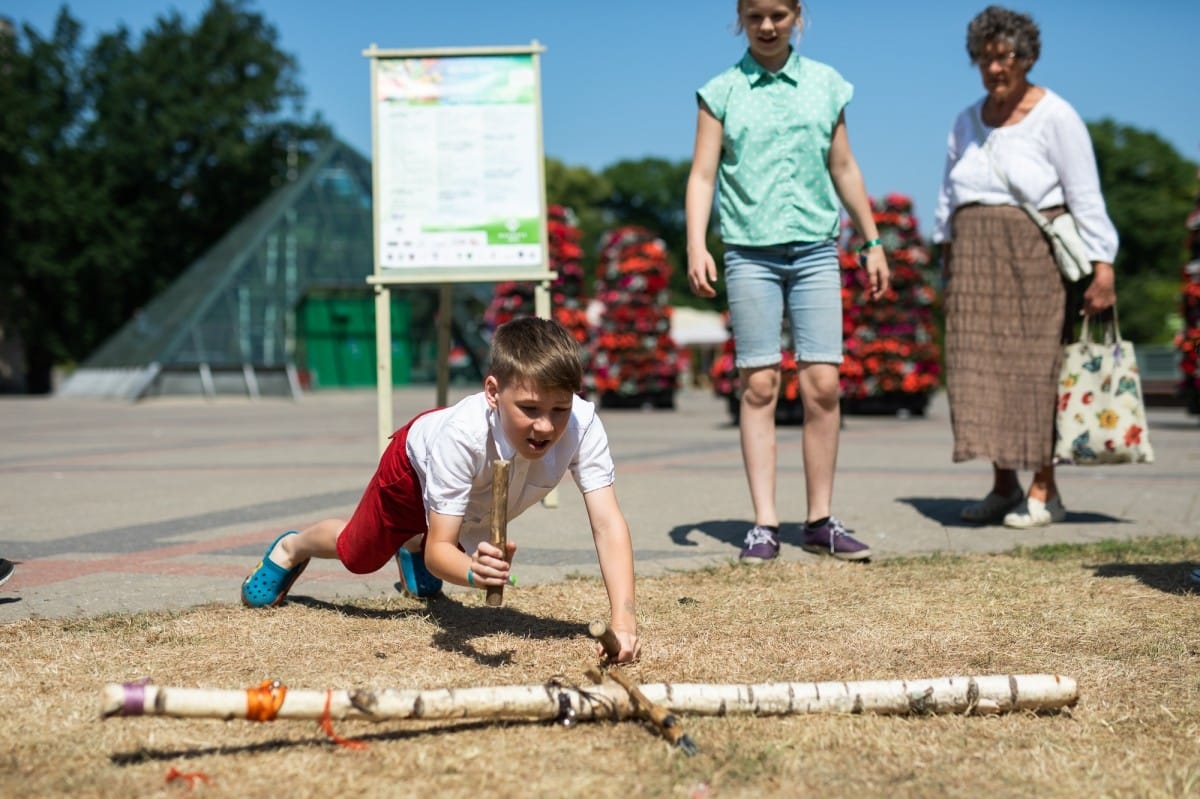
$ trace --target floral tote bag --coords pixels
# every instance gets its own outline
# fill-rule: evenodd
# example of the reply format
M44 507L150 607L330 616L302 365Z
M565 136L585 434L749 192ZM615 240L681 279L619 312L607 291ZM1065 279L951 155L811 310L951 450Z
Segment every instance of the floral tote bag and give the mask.
M1139 372L1132 343L1121 339L1115 309L1110 322L1104 324L1101 340L1094 340L1085 316L1079 340L1065 346L1059 384L1054 455L1056 463L1082 465L1129 463L1153 463L1154 457L1150 441Z

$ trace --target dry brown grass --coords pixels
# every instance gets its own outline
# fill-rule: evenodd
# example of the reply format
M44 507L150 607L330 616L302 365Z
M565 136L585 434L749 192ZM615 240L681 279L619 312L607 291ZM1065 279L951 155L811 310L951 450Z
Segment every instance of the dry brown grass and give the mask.
M337 733L369 742L365 752L339 748L310 721L254 722L97 717L102 685L148 676L163 686L245 688L273 676L298 689L535 684L559 673L581 682L593 655L585 624L606 614L602 587L589 579L508 591L504 609L486 608L481 594L461 594L427 605L399 597L386 602L325 602L305 598L302 580L293 602L268 613L223 605L185 611L64 621L32 620L0 626L0 795L25 797L88 796L390 797L671 796L687 797L820 796L1180 797L1200 794L1200 600L1183 582L1189 565L1200 559L1200 541L1176 539L986 556L888 560L863 567L829 562L727 567L639 581L644 657L631 671L641 681L736 683L911 678L994 673L1061 673L1079 680L1081 703L1067 714L990 717L801 716L785 718L683 718L701 753L690 759L635 722L559 726L533 723L338 723ZM171 768L208 775L209 784L166 783Z

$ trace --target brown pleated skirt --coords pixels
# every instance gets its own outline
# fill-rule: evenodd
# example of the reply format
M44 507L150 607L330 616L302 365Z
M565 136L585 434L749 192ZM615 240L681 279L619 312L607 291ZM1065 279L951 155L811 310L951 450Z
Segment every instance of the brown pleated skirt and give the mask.
M985 458L1006 469L1036 470L1052 463L1053 437L1067 293L1045 237L1020 207L970 205L955 212L951 268L945 296L947 384L954 438L953 461Z

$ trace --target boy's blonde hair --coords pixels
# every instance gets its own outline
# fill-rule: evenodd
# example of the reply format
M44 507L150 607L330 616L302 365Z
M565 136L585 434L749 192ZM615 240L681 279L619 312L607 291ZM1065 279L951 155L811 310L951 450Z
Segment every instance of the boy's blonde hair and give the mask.
M492 336L489 373L503 386L513 383L527 382L540 389L561 389L576 393L582 390L583 366L580 346L568 330L555 321L534 317L526 317L512 320L499 326Z

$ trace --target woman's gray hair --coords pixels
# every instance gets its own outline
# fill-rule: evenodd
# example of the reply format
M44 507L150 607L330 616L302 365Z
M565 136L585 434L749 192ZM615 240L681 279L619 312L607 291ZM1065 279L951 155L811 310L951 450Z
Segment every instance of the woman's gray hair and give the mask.
M1040 31L1030 15L993 5L988 7L974 18L968 25L966 47L971 60L975 62L983 55L986 45L993 42L1003 42L1011 46L1017 58L1027 63L1030 68L1040 57Z

